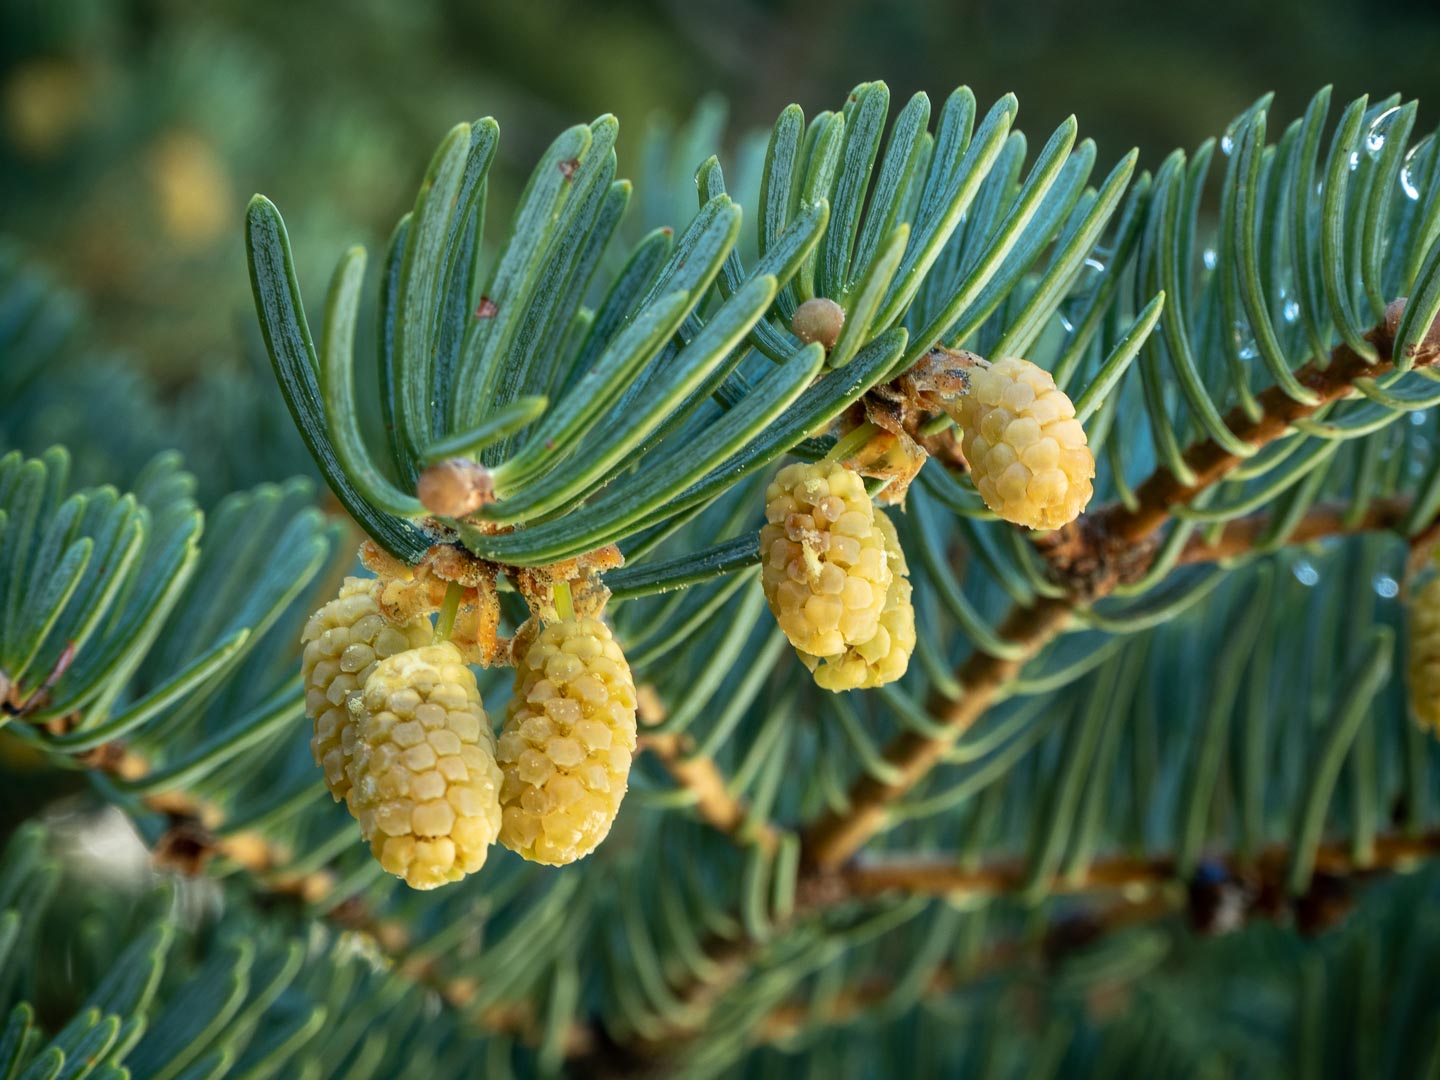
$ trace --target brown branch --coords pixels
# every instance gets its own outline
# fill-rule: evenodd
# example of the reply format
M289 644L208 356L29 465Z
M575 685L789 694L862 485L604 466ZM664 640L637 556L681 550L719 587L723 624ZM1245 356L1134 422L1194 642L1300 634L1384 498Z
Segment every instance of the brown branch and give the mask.
M847 891L857 897L872 897L895 892L911 895L941 895L949 897L993 897L1019 892L1029 879L1027 862L1017 859L969 868L957 865L954 860L941 858L921 859L910 858L883 861L855 863L837 871ZM1049 892L1055 895L1154 887L1175 880L1173 859L1118 856L1096 860L1082 874L1058 875L1049 883Z
M1314 416L1319 410L1354 393L1355 380L1387 374L1393 370L1392 347L1407 302L1402 298L1388 304L1383 321L1364 336L1375 346L1379 357L1371 364L1344 343L1335 346L1325 366L1312 360L1294 372L1296 380L1317 396L1314 405L1297 402L1278 386L1267 388L1257 399L1262 415L1253 420L1238 406L1225 416L1225 426L1240 439L1258 450L1288 433L1295 421ZM1136 490L1138 505L1132 510L1116 503L1097 514L1096 528L1113 543L1136 543L1162 526L1175 506L1190 503L1198 494L1222 480L1245 460L1230 453L1211 438L1192 445L1183 455L1184 462L1196 475L1195 483L1184 484L1162 466ZM1415 367L1434 366L1440 359L1440 318L1409 352Z
M887 784L867 775L852 790L850 809L843 815L831 813L816 821L807 834L809 860L822 869L835 867L861 846L853 841L856 836L866 839L883 825L885 806L908 790L936 764L953 740L963 734L989 707L997 691L1063 628L1078 600L1070 596L1039 601L1035 607L1013 609L1007 622L1000 627L1000 636L1025 648L1023 660L1003 660L980 651L971 655L956 675L966 691L956 700L934 695L929 703L930 712L949 727L948 740L933 739L909 731L902 734L886 749L885 760L902 773L896 781ZM1345 506L1320 505L1304 516L1286 540L1296 545L1327 536L1396 529L1412 506L1407 495L1378 499L1357 519L1349 520ZM1189 542L1178 560L1180 565L1217 561L1249 552L1268 529L1273 518L1263 513L1232 521L1213 543L1197 536Z
M1241 441L1259 449L1289 433L1295 421L1312 417L1323 408L1352 394L1355 379L1383 375L1393 368L1389 355L1390 339L1379 329L1368 335L1381 354L1373 365L1344 343L1335 347L1325 367L1312 360L1294 373L1297 381L1315 395L1315 404L1298 402L1279 386L1272 386L1259 395L1260 416L1254 420L1237 405L1225 418L1225 426ZM1184 483L1163 465L1136 489L1138 505L1132 509L1114 503L1100 512L1094 526L1114 544L1133 544L1143 540L1165 523L1174 507L1191 503L1196 496L1218 483L1247 459L1235 455L1212 438L1192 444L1182 456L1185 463L1197 477L1193 483Z
M1207 923L1203 908L1181 888L1173 857L1115 856L1096 860L1080 874L1056 876L1048 886L1049 895L1121 893L1122 898L1078 917L1073 915L1052 925L1039 942L1003 940L969 963L940 965L928 979L921 996L941 998L985 977L1005 971L1036 957L1051 963L1067 950L1125 926L1170 917L1190 904L1192 922L1200 932L1235 929L1237 924ZM1344 904L1324 909L1335 901L1333 880L1407 871L1416 861L1440 855L1440 829L1419 835L1388 834L1376 839L1370 860L1358 864L1348 843L1326 843L1317 851L1316 874L1326 880L1317 897L1292 898L1289 906L1279 901L1292 852L1286 844L1272 845L1250 860L1231 855L1220 861L1233 881L1250 885L1246 914L1267 918L1320 918L1310 929L1329 925L1324 919L1348 910ZM945 859L900 858L848 866L838 874L848 898L865 898L894 893L936 895L958 900L1000 896L1021 890L1028 879L1026 863L1015 859L967 870ZM840 1026L863 1016L892 996L898 987L892 978L874 977L839 990L818 1014L810 1001L796 1001L778 1007L763 1019L755 1033L755 1042L782 1042L815 1025Z
M1304 515L1284 540L1286 544L1301 544L1328 537L1399 529L1411 509L1413 500L1408 496L1398 495L1374 500L1359 517L1350 517L1350 507L1345 504L1317 504ZM1194 535L1186 544L1177 561L1177 566L1220 561L1250 553L1271 528L1274 518L1268 513L1262 512L1231 520L1214 540Z
M780 838L772 824L763 822L746 832L747 805L730 792L723 775L711 757L689 753L690 741L682 736L670 734L649 734L640 739L641 747L654 753L679 786L688 790L695 796L695 810L702 821L740 843L755 844L768 853L774 850Z
M803 862L821 872L831 870L843 863L883 826L888 806L907 792L932 770L955 740L989 708L999 690L1066 625L1075 605L1067 598L1041 599L1032 607L1015 607L999 629L999 636L1024 650L1019 659L1002 659L980 651L974 652L956 672L963 691L954 700L935 693L928 704L929 711L947 727L943 737L934 738L909 730L896 737L884 752L884 760L900 774L892 781L882 781L866 773L850 789L848 807L843 813L829 811L806 828L802 844Z
M147 809L165 816L169 823L151 850L155 866L193 877L202 874L216 857L230 859L243 871L259 904L293 901L316 905L331 896L339 880L328 867L300 874L285 871L293 853L255 829L223 833L224 808L181 788L143 794L140 801ZM468 1021L487 1032L509 1034L538 1044L543 1025L526 1004L497 1005L477 1013L469 1007L480 987L471 978L450 974L441 963L413 944L406 922L380 916L359 897L352 897L325 910L323 918L338 929L366 934L406 980L434 994ZM149 761L117 740L75 757L78 763L117 780L136 781L151 773ZM566 1033L567 1052L580 1055L591 1050L593 1031L579 1023Z
M1052 965L1069 952L1124 927L1170 917L1188 909L1191 923L1199 933L1230 932L1251 918L1294 922L1303 933L1329 928L1350 909L1344 881L1408 871L1416 862L1440 855L1440 829L1417 835L1394 833L1376 837L1369 858L1359 863L1349 843L1323 843L1316 853L1314 886L1304 896L1288 896L1284 883L1293 852L1287 844L1273 844L1251 858L1232 854L1209 862L1224 868L1224 881L1242 893L1242 906L1225 922L1207 905L1209 897L1178 877L1173 856L1114 856L1097 859L1081 873L1055 876L1046 889L1050 895L1120 894L1097 909L1069 915L1053 923L1043 935L999 941L969 963L940 965L928 979L921 995L941 998L979 980L1034 961ZM996 897L1020 891L1029 879L1024 860L1007 860L967 869L948 859L899 857L887 860L852 864L827 877L825 889L812 884L808 912L813 914L829 906L893 894L944 896L953 900ZM898 988L893 979L875 976L842 988L818 1013L811 1001L794 1001L774 1008L753 1032L754 1043L782 1042L815 1025L839 1026L865 1015L891 997ZM706 985L706 996L713 998L730 985L757 951L757 944L744 939L728 941L723 959L727 966L726 978ZM630 1048L661 1058L689 1035L687 1030L673 1029L668 1040Z
M1285 545L1297 545L1333 536L1354 535L1369 532L1399 532L1412 508L1414 502L1409 496L1397 495L1374 500L1359 516L1351 517L1351 507L1344 504L1318 504L1305 514L1284 539ZM1267 513L1262 512L1230 521L1213 541L1200 536L1193 536L1182 550L1176 565L1187 565L1220 561L1250 553L1269 530L1274 519ZM1406 538L1413 559L1422 560L1440 533L1440 519L1435 519L1415 534Z
M893 892L957 897L996 896L1020 891L1028 880L1028 868L1024 860L1009 860L975 868L965 868L948 859L904 859L855 863L837 872L848 896L869 897ZM1440 855L1440 829L1417 835L1395 833L1378 836L1366 861L1357 861L1348 842L1323 843L1316 852L1315 872L1335 877L1402 871L1420 860ZM1095 860L1082 873L1056 876L1047 888L1054 895L1111 891L1152 890L1178 881L1175 860L1167 855L1151 857L1120 855ZM1248 859L1235 854L1220 860L1232 875L1257 874L1264 878L1283 877L1291 863L1292 849L1288 844L1274 844Z

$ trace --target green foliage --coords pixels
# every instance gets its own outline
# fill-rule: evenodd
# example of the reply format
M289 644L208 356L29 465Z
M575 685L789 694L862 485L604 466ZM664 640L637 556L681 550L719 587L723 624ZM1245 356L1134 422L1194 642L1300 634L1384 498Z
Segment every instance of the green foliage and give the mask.
M310 599L306 588L330 560L335 536L309 504L312 492L304 481L229 496L209 516L210 540L200 544L204 516L191 499L193 481L173 455L162 455L143 471L130 494L106 486L67 493L68 454L57 448L34 460L13 452L0 460L0 547L4 554L6 591L0 657L8 692L5 725L20 737L56 754L77 755L119 740L145 764L139 775L121 775L110 781L118 796L145 796L181 785L199 791L229 764L231 786L254 781L253 762L236 769L236 755L260 749L299 715L303 698L290 661L294 614L277 634L269 631L294 604Z
M41 827L27 827L12 838L0 864L0 1016L0 1077L193 1078L212 1077L412 1077L463 1074L457 1047L473 1055L474 1043L459 1044L455 1021L416 996L409 980L380 962L354 935L294 927L190 886L95 889L47 849L55 842ZM489 1056L502 1063L510 1051L501 1039ZM63 955L68 971L62 976L52 961Z
M883 940L854 949L850 964L834 963L808 982L800 1008L818 1018L747 1059L747 1075L786 1075L801 1053L816 1074L881 1071L901 1059L920 1072L987 1076L1152 1076L1429 1075L1436 1062L1435 1013L1439 1005L1424 973L1423 953L1432 939L1436 876L1430 872L1378 888L1344 928L1316 942L1265 924L1217 940L1176 926L1121 928L1099 939L1081 912L1055 925L1037 964L1017 971L995 963L984 948L989 940L1017 943L1036 933L1014 912L973 913L936 903L902 928L886 983L864 982L863 956L880 950ZM1047 1019L1031 1038L1014 1038L1017 1017L1039 1008ZM1108 975L1134 989L1111 1000L1094 992ZM871 992L862 1003L841 996L855 984ZM942 1000L926 1000L936 984L950 987ZM978 978L955 978L969 966L979 967ZM835 1026L824 1019L841 1009Z
M822 113L807 126L798 108L782 113L765 159L757 218L758 258L748 273L735 250L741 219L713 158L699 168L700 210L673 245L668 229L646 235L605 287L592 280L630 195L628 184L613 181L615 122L608 117L564 133L543 156L515 213L509 239L488 269L480 263L486 177L499 131L489 119L455 129L436 152L413 212L397 226L382 278L378 402L394 437L377 460L357 424L353 340L364 253L347 253L332 281L319 348L312 343L279 213L263 198L252 203L247 231L257 309L290 408L333 489L379 544L413 560L428 542L404 521L426 513L407 489L427 460L466 446L492 467L497 501L479 519L521 527L502 535L462 522L456 532L481 557L522 565L558 561L624 538L703 504L823 428L868 389L915 363L942 334L960 343L983 327L1013 349L1034 341L1079 277L1091 248L1118 207L1135 162L1128 156L1098 190L1080 199L1096 153L1088 141L1075 150L1073 120L1054 134L1021 185L1024 138L1008 134L1017 105L1006 97L974 131L976 105L967 89L948 98L933 136L926 129L930 104L919 94L898 117L883 159L878 150L890 97L883 84L866 84L839 113ZM786 329L797 303L824 294L846 309L845 330L824 363L832 372L812 385L822 354ZM991 319L1001 299L1054 246L1026 302ZM604 297L592 311L581 306L588 293Z

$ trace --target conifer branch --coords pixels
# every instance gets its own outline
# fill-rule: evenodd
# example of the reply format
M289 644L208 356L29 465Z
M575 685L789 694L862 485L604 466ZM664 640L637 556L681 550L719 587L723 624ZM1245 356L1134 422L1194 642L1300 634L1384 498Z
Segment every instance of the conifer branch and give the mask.
M1058 876L1046 886L1047 895L1121 894L1094 910L1056 920L1042 935L1002 941L965 965L943 964L929 978L921 996L942 998L979 979L1004 972L1037 957L1053 964L1076 946L1090 945L1107 934L1130 926L1169 918L1188 907L1198 930L1234 930L1235 924L1210 924L1203 903L1176 875L1176 861L1168 856L1139 857L1124 855L1094 860L1082 873ZM1323 843L1315 853L1316 884L1310 895L1288 896L1284 882L1293 854L1288 844L1274 844L1250 858L1236 852L1209 864L1224 871L1217 880L1244 890L1242 917L1292 918L1312 932L1347 911L1343 881L1411 871L1418 862L1440 854L1440 829L1418 834L1395 832L1376 837L1368 858L1360 862L1348 841ZM804 907L795 918L811 917L837 905L894 894L942 896L960 901L1013 895L1027 885L1027 866L1017 859L969 869L939 858L895 857L883 862L852 864L831 875L812 875ZM867 1013L898 989L889 978L866 979L837 991L818 1016L808 1001L778 1006L759 1023L755 1042L785 1041L812 1024L839 1026ZM682 987L678 995L696 1005L719 998L758 959L762 944L748 937L725 939L715 937L706 942L706 953L724 972L717 980ZM640 1057L628 1067L637 1074L676 1051L688 1037L688 1031L673 1030L667 1039L628 1047Z
M362 899L353 898L325 912L327 920L339 927L369 936L399 975L412 984L432 993L464 1020L486 1033L512 1036L532 1046L538 1046L542 1041L544 1020L528 1002L504 1002L476 1010L472 1004L481 986L470 976L451 974L437 956L427 953L424 947L412 947L407 923L401 919L377 918ZM594 1045L594 1032L585 1024L573 1023L566 1027L563 1039L565 1056L573 1057L591 1053Z
M1005 660L982 651L973 652L955 673L963 693L955 700L933 693L927 708L947 729L938 738L905 730L885 749L884 760L899 774L889 783L867 774L854 782L845 813L827 812L804 831L804 863L821 871L837 869L883 827L888 806L914 788L942 758L947 748L986 712L1000 688L1064 628L1075 608L1104 596L1150 562L1150 539L1175 509L1221 481L1244 461L1210 437L1192 445L1183 456L1198 477L1194 484L1183 484L1162 464L1136 491L1138 503L1132 510L1117 502L1085 516L1046 540L1043 549L1057 578L1067 586L1063 596L1040 598L1032 607L1015 606L997 631L1002 639L1019 647L1020 658ZM1237 407L1226 419L1235 436L1259 449L1287 433L1292 424L1351 394L1355 380L1382 375L1394 369L1390 353L1403 305L1392 305L1385 322L1367 334L1380 356L1371 364L1343 341L1333 349L1327 365L1311 360L1295 373L1296 379L1316 396L1315 405L1298 402L1277 385L1259 394L1260 417L1253 420ZM1440 353L1428 344L1414 359L1419 366L1435 364Z
M1332 351L1326 365L1312 359L1294 373L1296 381L1312 393L1316 400L1312 405L1297 400L1276 384L1258 395L1259 416L1252 420L1238 405L1226 416L1226 427L1241 441L1259 450L1289 432L1295 421L1310 417L1353 392L1355 380L1385 375L1395 368L1389 352L1394 339L1379 326L1366 335L1381 355L1373 364L1342 341ZM1132 545L1144 541L1167 521L1173 509L1189 503L1230 474L1244 461L1211 438L1199 441L1185 451L1184 460L1198 478L1190 485L1179 480L1166 466L1161 466L1135 490L1138 503L1133 509L1114 503L1089 516L1088 527L1105 545ZM1436 356L1422 357L1420 363L1434 363Z
M803 862L819 871L831 870L841 865L883 827L888 806L909 791L935 767L954 740L973 725L991 705L1000 689L1023 669L1024 665L1064 628L1075 607L1074 598L1041 598L1033 607L1015 606L997 631L1000 639L1020 647L1022 655L1015 659L1003 659L981 651L973 652L955 673L963 691L956 700L934 693L927 710L947 728L944 737L931 737L908 729L895 738L884 752L884 760L898 775L888 783L866 773L851 788L845 813L828 812L806 828L803 841Z
M233 860L245 873L250 891L260 897L292 898L306 904L318 904L329 898L337 884L336 875L326 867L303 874L287 874L283 868L290 860L289 852L257 831L243 830L223 836L214 832L224 824L220 808L183 789L177 788L144 795L141 800L146 809L166 816L170 823L151 848L156 864L189 876L200 875L215 857ZM365 934L406 981L432 993L452 1009L488 1033L512 1035L538 1045L542 1023L524 1003L499 1004L475 1013L469 1007L478 988L471 978L449 974L438 960L414 948L406 922L380 916L358 895L326 909L322 917L338 929ZM117 740L82 755L79 760L102 775L134 781L149 773L149 763ZM573 1056L589 1051L591 1032L583 1025L573 1025L565 1037L566 1053Z
M1040 956L1053 963L1074 938L1087 945L1107 933L1138 923L1171 917L1189 903L1199 930L1209 929L1194 899L1178 888L1174 860L1166 856L1145 857L1119 856L1094 860L1082 873L1058 876L1046 886L1048 896L1120 893L1124 896L1078 917L1072 915L1051 925L1040 938ZM968 869L948 860L895 857L886 861L852 865L840 873L846 895L856 899L897 893L934 895L960 901L1018 893L1028 880L1025 862L1016 860ZM889 978L871 978L843 988L829 997L824 1010L817 1013L813 1004L802 1000L776 1008L763 1020L756 1033L757 1042L781 1042L814 1025L841 1026L869 1013L897 992L897 984ZM1418 861L1440 855L1440 829L1421 834L1393 833L1376 837L1370 859L1359 863L1347 842L1323 843L1316 854L1315 870L1331 880L1409 872ZM932 999L953 994L967 985L1022 964L1034 953L1034 937L1002 941L966 964L944 963L930 975L920 996ZM1250 859L1237 854L1218 861L1230 879L1251 889L1249 912L1272 916L1292 854L1287 844L1275 844Z
M146 809L166 817L168 824L151 849L155 864L191 876L200 874L215 856L232 859L253 879L258 892L297 897L311 904L325 899L336 882L333 874L324 868L302 875L286 875L282 869L289 860L289 852L257 831L243 830L230 835L216 835L225 822L221 808L180 786L142 794L139 801ZM108 779L129 782L141 781L152 771L148 760L116 739L77 756L76 761Z

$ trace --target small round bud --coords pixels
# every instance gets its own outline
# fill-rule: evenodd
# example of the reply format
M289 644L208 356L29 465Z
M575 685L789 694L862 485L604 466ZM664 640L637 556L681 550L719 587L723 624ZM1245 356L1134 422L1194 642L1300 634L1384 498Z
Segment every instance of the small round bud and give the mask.
M437 516L455 518L463 517L494 501L494 491L490 471L479 463L463 458L452 458L430 465L418 476L417 497L424 507Z
M792 330L801 341L807 344L818 342L828 351L833 349L838 340L845 321L845 311L839 304L829 298L814 298L799 304L792 320Z

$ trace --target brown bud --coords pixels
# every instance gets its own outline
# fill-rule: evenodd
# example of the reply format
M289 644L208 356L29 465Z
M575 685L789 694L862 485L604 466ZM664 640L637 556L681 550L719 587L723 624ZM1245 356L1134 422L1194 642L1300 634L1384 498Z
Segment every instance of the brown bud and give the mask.
M490 471L478 463L464 458L452 458L431 465L420 474L417 486L417 496L422 505L432 513L442 517L460 518L495 500Z
M173 869L185 875L194 876L202 872L216 853L216 848L213 835L198 822L191 819L183 819L171 825L156 844L153 850L153 861L158 868Z
M845 321L845 311L838 303L827 298L813 298L799 305L792 320L792 330L801 341L807 343L819 342L828 351L834 347L838 340Z
M1437 318L1419 340L1410 347L1410 355L1418 359L1433 359L1440 354L1440 318ZM1391 301L1387 306L1384 315L1384 336L1392 345L1408 303L1408 298L1402 297Z

